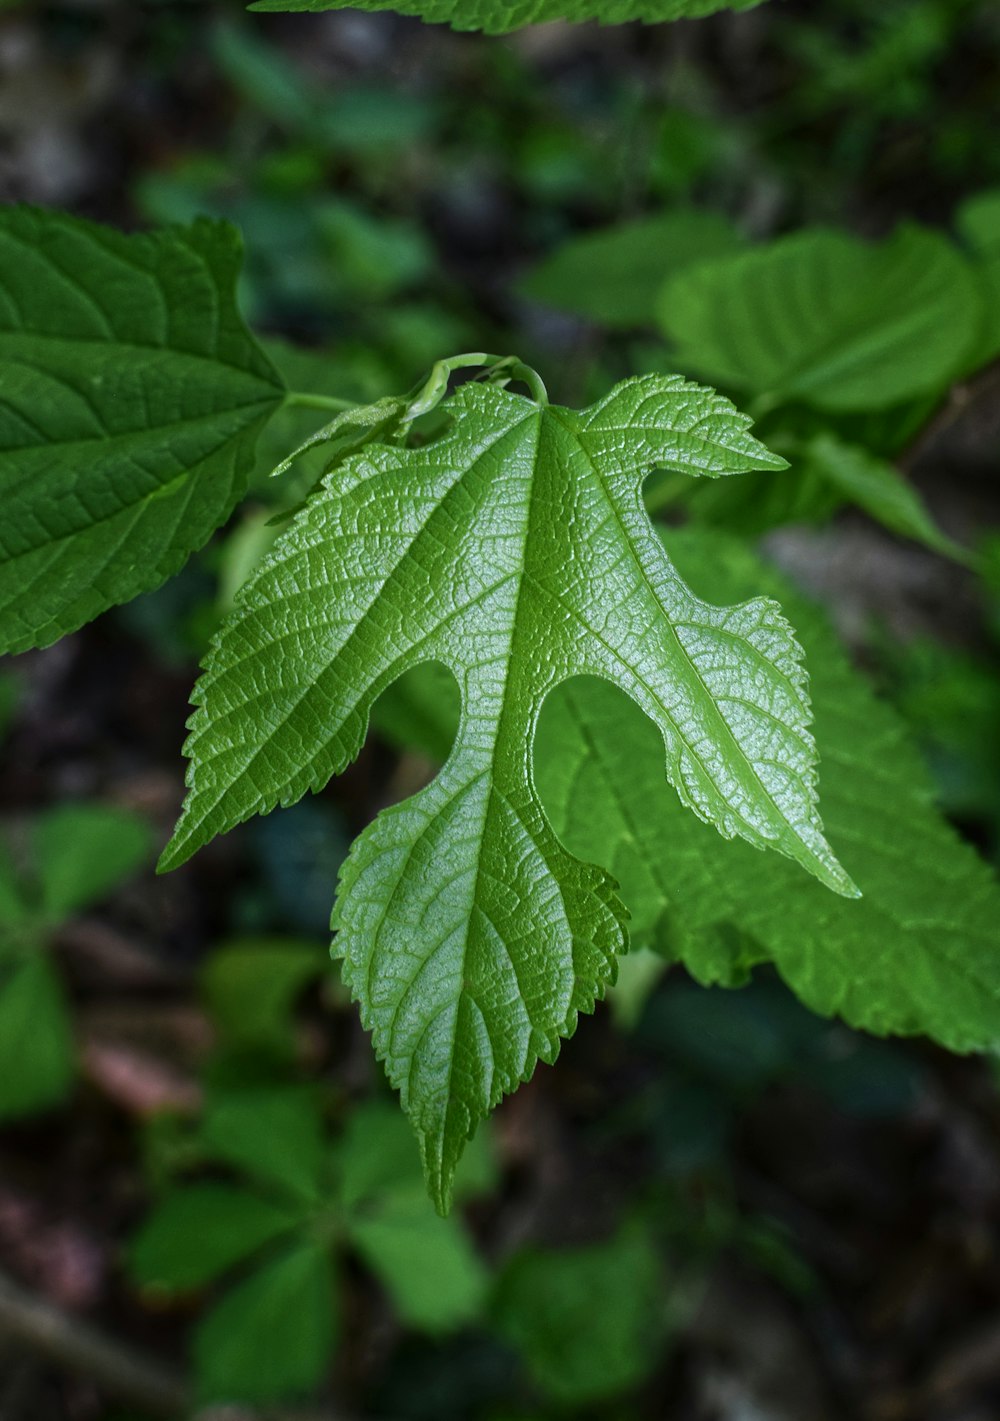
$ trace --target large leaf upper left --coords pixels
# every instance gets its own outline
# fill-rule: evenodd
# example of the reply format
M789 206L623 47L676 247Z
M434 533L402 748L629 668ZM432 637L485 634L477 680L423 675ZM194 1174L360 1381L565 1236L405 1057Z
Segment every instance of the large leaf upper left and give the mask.
M58 213L13 206L0 214L0 653L49 644L109 608L161 584L224 522L246 489L256 436L285 393L280 378L241 321L234 294L242 247L235 228L201 219L189 228L130 236Z
M719 609L696 598L674 570L642 507L641 484L652 467L712 476L781 465L748 433L748 421L721 397L672 376L627 381L585 412L540 405L494 386L466 385L447 403L454 420L447 435L421 449L372 445L334 468L246 587L209 653L188 741L190 794L163 866L177 865L215 834L321 787L359 752L374 699L403 672L425 661L442 661L458 680L464 707L453 753L436 781L411 799L383 813L358 840L344 869L335 922L345 974L418 1135L432 1192L444 1209L457 1156L480 1119L558 1045L613 977L626 917L607 873L568 854L549 826L533 785L534 731L547 691L569 676L590 672L622 687L660 729L668 777L686 804L724 835L785 853L839 893L855 891L823 837L816 805L815 762L805 678L797 645L776 604L763 599Z

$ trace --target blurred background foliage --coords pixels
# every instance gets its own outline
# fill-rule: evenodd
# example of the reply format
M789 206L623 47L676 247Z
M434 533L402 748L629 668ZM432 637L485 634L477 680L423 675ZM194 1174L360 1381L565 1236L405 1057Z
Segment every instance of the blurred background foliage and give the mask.
M457 1212L442 1222L424 1196L415 1150L326 953L335 874L352 835L381 807L423 784L450 745L450 685L418 677L385 696L360 761L320 796L238 830L167 881L150 869L180 801L180 746L193 667L244 578L323 467L315 451L273 483L268 473L317 418L290 408L264 434L252 499L177 579L55 647L11 662L0 680L0 1257L5 1275L62 1313L97 1324L147 1381L122 1388L18 1345L0 1313L0 1415L7 1421L122 1421L171 1412L152 1386L163 1369L190 1378L191 1406L237 1400L259 1414L498 1421L584 1416L617 1421L993 1421L1000 1412L1000 1105L993 1067L914 1044L879 1042L808 1014L766 969L737 992L705 991L648 951L627 960L616 992L470 1151ZM987 0L776 0L750 12L654 29L553 26L491 42L381 15L250 16L230 0L4 0L0 7L0 193L131 227L212 214L239 224L246 244L243 306L294 388L363 399L409 388L437 358L460 349L512 350L542 370L555 399L579 404L627 374L675 368L716 382L750 411L791 470L702 486L652 479L649 506L668 522L740 531L829 610L853 655L914 730L945 812L990 861L1000 861L1000 552L997 441L1000 436L1000 11Z

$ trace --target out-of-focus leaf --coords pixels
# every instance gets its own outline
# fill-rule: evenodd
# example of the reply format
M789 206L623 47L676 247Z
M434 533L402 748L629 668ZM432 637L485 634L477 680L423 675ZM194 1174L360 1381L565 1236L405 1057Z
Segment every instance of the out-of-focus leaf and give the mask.
M957 214L957 227L964 239L977 251L984 253L1000 249L1000 187L981 192L966 200L961 206Z
M128 1257L131 1275L141 1286L180 1292L200 1288L290 1229L299 1221L295 1213L250 1193L222 1183L208 1182L179 1189L169 1194L144 1223L131 1244Z
M315 1201L321 1196L324 1145L320 1117L312 1092L292 1087L229 1090L210 1101L202 1123L201 1138L207 1153L245 1171L250 1176L298 1200Z
M1000 189L991 189L976 195L964 202L957 215L957 224L961 234L977 256L977 270L983 302L983 336L975 356L969 363L972 370L1000 353Z
M64 804L42 813L33 828L33 846L42 912L49 921L58 921L99 902L152 858L155 840L149 822L131 811L96 802Z
M639 1383L654 1366L663 1332L663 1302L655 1244L637 1228L606 1242L575 1250L524 1253L514 1258L500 1280L494 1305L497 1329L522 1353L532 1378L543 1391L562 1403L578 1405L611 1397Z
M337 1345L338 1320L330 1261L325 1249L317 1245L303 1245L253 1271L246 1280L226 1293L198 1327L193 1343L200 1399L206 1402L266 1402L308 1393L319 1383Z
M50 1107L64 1099L73 1076L74 1056L71 1021L60 982L42 950L33 950L16 963L0 962L0 1118L18 1116Z
M531 299L611 327L647 326L657 320L656 302L665 281L687 267L738 247L741 237L724 217L712 211L682 208L571 238L547 257L519 283L520 292Z
M970 562L970 554L938 528L918 492L897 469L858 446L848 444L829 431L808 441L804 452L807 466L815 470L845 497L891 531L924 544L933 551L963 563Z
M725 387L752 391L771 403L798 400L829 411L880 409L930 391L945 389L978 339L982 307L971 266L941 235L914 228L903 228L885 243L869 244L830 229L805 230L758 248L699 264L669 281L659 301L659 317L680 361L689 369Z
M483 1305L487 1287L487 1273L456 1217L439 1217L427 1195L421 1179L407 1191L398 1190L370 1203L346 1221L351 1242L388 1291L403 1322L430 1331L446 1330L476 1318Z
M216 1026L228 1044L242 1050L256 1050L283 1056L289 1054L292 1046L291 1015L296 998L305 986L330 968L328 955L321 946L292 939L270 939L230 943L216 949L208 958L202 973L202 992Z

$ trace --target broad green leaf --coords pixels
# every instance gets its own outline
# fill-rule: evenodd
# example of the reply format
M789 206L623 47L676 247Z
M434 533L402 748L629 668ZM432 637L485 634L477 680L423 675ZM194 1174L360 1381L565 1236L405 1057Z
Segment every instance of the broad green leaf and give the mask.
M817 740L823 757L823 797L826 828L865 895L859 903L840 901L771 854L762 859L739 844L725 846L678 808L652 772L660 757L657 738L621 694L593 680L559 689L542 714L536 758L539 789L557 831L575 853L600 854L610 863L633 915L633 937L683 961L702 982L740 982L752 961L771 960L806 1006L878 1034L925 1034L958 1051L994 1049L1000 1044L1000 956L997 951L1000 893L994 875L942 818L931 802L925 771L898 718L850 667L823 615L732 539L702 530L669 535L670 552L704 596L727 600L763 586L790 608L809 658ZM747 935L758 950L745 956Z
M416 16L430 23L447 23L457 30L479 30L489 34L504 34L528 25L563 20L577 22L596 20L603 24L616 24L637 21L652 23L703 17L723 9L744 10L759 4L762 0L352 0L352 8L373 11L393 10L400 14ZM288 11L325 11L346 7L335 0L258 0L249 9L269 12Z
M656 320L656 301L666 280L685 267L735 249L741 238L723 215L706 210L682 208L577 236L556 249L518 283L520 292L531 299L611 327L648 326Z
M0 962L0 1118L18 1116L56 1105L66 1096L73 1076L74 1056L71 1020L60 981L42 950L33 950L17 964Z
M241 244L233 227L201 220L189 228L128 236L67 215L11 206L0 212L0 372L4 398L0 416L0 493L5 511L0 533L0 651L17 651L48 644L113 606L161 584L223 523L246 488L257 434L284 397L279 378L242 323L233 297Z
M630 1230L608 1241L580 1249L523 1253L510 1262L499 1284L494 1308L497 1328L523 1355L530 1374L543 1391L561 1402L578 1405L614 1396L641 1381L655 1365L663 1331L664 1302L654 1241L639 1230Z
M881 409L924 393L944 390L977 340L981 318L980 299L971 269L960 253L938 234L905 227L884 243L868 244L842 233L821 229L799 232L762 247L707 262L680 274L665 286L659 305L660 320L679 361L694 372L727 387L751 391L771 402L799 400L828 411Z
M641 504L641 484L652 466L711 476L781 465L748 434L748 422L724 399L673 376L627 381L585 412L541 405L493 386L467 384L446 404L455 420L446 437L419 450L371 446L332 472L244 590L209 652L188 742L190 794L161 866L175 867L216 833L321 786L358 754L374 698L401 673L429 659L448 665L462 689L463 713L454 750L438 779L411 800L384 812L356 843L342 873L335 921L343 971L418 1134L432 1193L445 1208L456 1159L478 1121L541 1060L554 1060L559 1042L614 976L615 956L625 945L624 915L606 872L568 856L550 829L532 784L532 741L542 701L559 680L586 672L622 685L660 729L669 779L685 804L724 834L787 853L839 893L855 891L821 835L805 677L796 643L776 604L761 599L722 609L694 598L668 561Z
M337 1343L338 1321L330 1258L321 1246L310 1244L294 1249L254 1271L244 1282L227 1292L198 1327L193 1341L200 1400L207 1402L266 1402L308 1393L321 1381Z
M320 1117L312 1094L294 1087L233 1089L210 1100L202 1125L201 1136L207 1153L247 1172L251 1176L296 1200L313 1201L320 1198L324 1148Z
M246 1191L222 1183L208 1182L179 1189L168 1195L147 1219L129 1247L130 1274L141 1286L173 1291L199 1289L296 1225L297 1215Z
M858 446L849 444L828 432L816 436L807 443L804 452L807 469L818 474L846 498L893 532L920 542L935 552L962 562L969 562L970 554L938 528L919 493L896 468Z
M152 859L154 839L150 824L135 812L96 802L66 803L42 814L33 827L33 844L41 910L48 921L59 921L100 901Z

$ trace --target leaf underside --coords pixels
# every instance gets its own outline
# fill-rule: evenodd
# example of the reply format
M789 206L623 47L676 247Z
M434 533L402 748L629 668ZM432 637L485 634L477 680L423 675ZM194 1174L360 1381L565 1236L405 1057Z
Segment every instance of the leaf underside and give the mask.
M419 1137L432 1194L445 1209L455 1162L478 1121L558 1046L615 975L616 954L626 946L625 914L609 874L568 854L551 829L535 791L531 748L542 703L554 685L587 673L621 686L660 730L669 778L684 803L723 834L787 854L839 893L856 892L823 837L816 807L815 758L800 651L776 604L764 599L719 609L697 599L675 572L642 507L641 485L653 466L712 476L781 465L748 434L748 422L728 402L675 376L627 381L588 411L543 407L494 386L466 385L447 403L454 420L446 436L420 450L372 445L334 468L250 582L214 643L194 696L187 805L161 866L175 867L215 834L321 787L355 757L363 741L372 703L402 672L427 661L443 662L459 683L463 709L453 753L430 787L380 815L355 844L342 873L334 924L344 972Z
M701 18L722 10L746 10L759 4L762 0L355 0L351 7L368 11L394 11L400 14L418 17L429 23L446 23L457 30L504 34L529 25L563 20L573 22L596 21L607 25L631 22L659 23L688 18ZM346 7L334 0L258 0L249 9L272 12L305 11L318 12Z
M163 582L221 525L245 490L257 433L284 396L279 377L243 325L233 295L242 246L235 228L206 221L149 235L125 235L67 215L14 206L0 213L0 435L0 652L47 645L105 610Z

